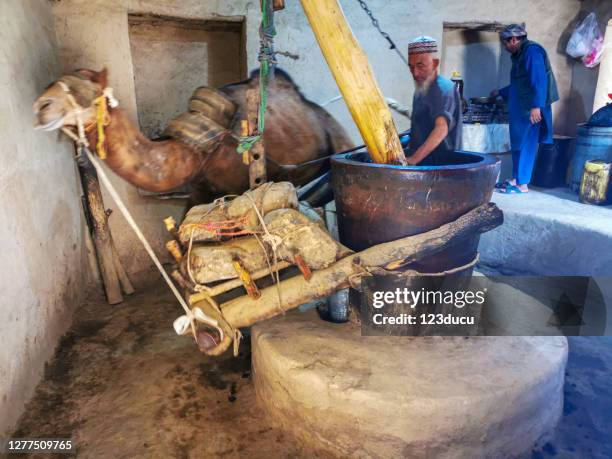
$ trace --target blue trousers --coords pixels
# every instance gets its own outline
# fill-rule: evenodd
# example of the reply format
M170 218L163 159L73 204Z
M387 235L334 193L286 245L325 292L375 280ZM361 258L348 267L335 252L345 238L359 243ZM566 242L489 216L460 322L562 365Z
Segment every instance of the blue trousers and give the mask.
M526 185L530 183L532 174L539 145L539 137L540 123L534 125L530 124L525 133L522 141L520 150L512 150L513 172L513 177L519 185Z

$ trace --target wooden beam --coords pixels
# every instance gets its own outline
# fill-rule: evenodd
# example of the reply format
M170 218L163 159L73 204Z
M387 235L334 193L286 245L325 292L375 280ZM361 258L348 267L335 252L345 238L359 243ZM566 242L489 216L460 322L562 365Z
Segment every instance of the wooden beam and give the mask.
M484 31L499 32L503 30L508 24L506 24L494 21L468 21L464 22L443 22L443 30L452 30L454 29L480 31ZM523 26L525 25L523 22Z
M82 157L77 160L77 165L87 206L86 210L91 218L91 234L95 249L103 285L108 303L113 304L121 303L123 299L120 283L120 278L116 269L120 261L115 254L106 212L96 171L93 165L86 157ZM124 287L133 292L133 288L126 274L124 280L128 279ZM126 273L122 269L122 275Z
M254 144L248 153L249 157L249 185L252 190L267 182L266 164L265 147L263 138ZM247 89L246 96L247 119L248 121L248 135L253 135L257 130L258 116L260 100L259 88Z
M300 0L319 45L371 156L376 163L407 164L391 113L378 86L366 56L354 36L337 0Z
M405 260L416 261L427 257L469 236L489 231L503 223L503 212L493 203L487 203L469 212L452 222L430 231L391 242L380 244L353 255L345 257L328 268L314 272L308 281L301 275L282 281L280 287L281 304L279 305L279 291L275 285L262 289L260 298L256 301L244 295L221 305L224 318L234 328L246 327L313 300L324 297L339 289L349 287L349 279L360 272L360 266L371 267L383 267L395 260Z

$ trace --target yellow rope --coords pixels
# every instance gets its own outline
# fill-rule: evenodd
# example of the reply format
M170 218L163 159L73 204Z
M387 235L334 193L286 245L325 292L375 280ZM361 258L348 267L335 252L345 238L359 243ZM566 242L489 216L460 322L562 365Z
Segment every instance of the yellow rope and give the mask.
M104 94L94 99L94 104L96 108L97 143L96 148L98 155L102 160L106 160L107 154L105 147L105 136L104 127L110 123L110 119L107 107L107 98Z

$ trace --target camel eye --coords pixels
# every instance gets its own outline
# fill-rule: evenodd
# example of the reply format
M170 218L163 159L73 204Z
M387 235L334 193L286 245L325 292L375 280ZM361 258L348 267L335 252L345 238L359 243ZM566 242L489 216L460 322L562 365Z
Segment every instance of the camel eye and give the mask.
M40 103L39 111L40 110L44 110L50 106L52 102L51 100L46 100Z

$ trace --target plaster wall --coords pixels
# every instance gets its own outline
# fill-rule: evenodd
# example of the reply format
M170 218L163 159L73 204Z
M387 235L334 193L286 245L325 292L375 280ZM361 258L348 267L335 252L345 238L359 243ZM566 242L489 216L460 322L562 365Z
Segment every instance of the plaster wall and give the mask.
M592 68L586 68L580 60L571 59L572 71L572 83L569 96L571 105L574 110L568 114L569 133L574 134L576 130L576 124L587 121L593 111L593 106L595 93L599 71L599 66ZM565 35L569 38L575 26L581 22L588 13L595 12L602 33L606 33L606 26L608 22L612 17L612 2L605 0L584 0L581 5L581 9L576 15L574 20L567 28Z
M35 0L3 0L0 4L0 98L2 105L0 116L0 262L0 335L0 438L8 435L42 375L45 362L52 356L59 338L66 330L76 306L81 300L86 280L87 260L85 245L85 228L82 216L79 187L72 157L72 147L67 141L58 141L56 135L33 130L32 103L53 77L59 75L53 17L49 3Z
M506 86L509 82L511 64L510 55L502 49L498 33L494 31L479 31L450 29L443 32L442 56L441 60L442 74L450 77L453 71L459 71L464 81L464 99L488 96L492 89Z
M136 121L136 94L129 36L128 13L165 15L182 18L244 21L247 69L257 68L259 13L259 2L255 0L185 0L179 1L151 0L63 0L52 4L64 71L84 67L99 69L106 65L109 69L110 82L124 109ZM569 100L572 64L558 48L564 29L575 17L580 8L580 0L516 0L510 9L507 2L487 0L463 0L452 2L445 0L433 0L426 2L371 0L367 3L380 22L381 28L389 33L403 54L409 40L417 35L426 34L442 41L444 21L474 21L525 22L531 38L541 43L549 52L561 93L561 101L554 105L556 130L563 134L567 128L565 121L572 108ZM321 104L339 95L339 91L328 69L299 2L288 1L284 10L276 14L275 19L278 33L275 42L277 50L291 52L299 57L295 60L278 55L279 65L289 72L307 97ZM414 86L407 67L372 26L368 17L355 0L339 0L355 35L366 53L383 93L410 107ZM160 220L169 215L179 217L185 203L181 201L159 201L139 196L137 189L114 176L114 182L158 252L166 257L162 242L168 238ZM116 243L129 271L134 274L152 265L121 217L116 211L110 220ZM355 141L361 143L358 132L342 100L330 103L326 107L346 128ZM394 115L399 130L409 129L410 121L400 115ZM491 81L491 90L497 85L498 81ZM107 206L113 208L111 201L107 198Z
M131 19L129 29L139 123L144 134L150 138L160 137L170 120L186 111L187 103L195 88L202 86L217 87L244 79L246 71L242 67L242 22L235 22L200 24L194 21L149 20L145 17L141 19Z

